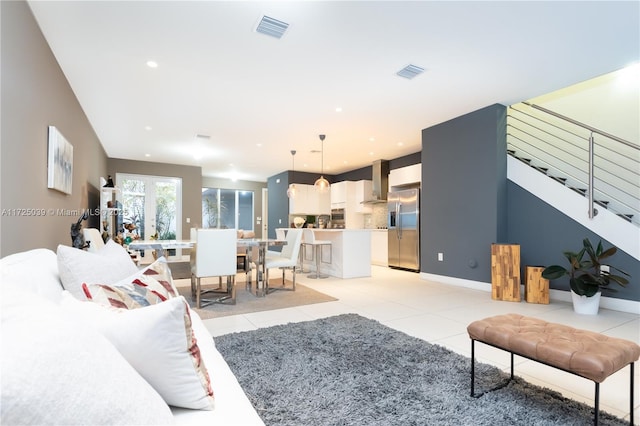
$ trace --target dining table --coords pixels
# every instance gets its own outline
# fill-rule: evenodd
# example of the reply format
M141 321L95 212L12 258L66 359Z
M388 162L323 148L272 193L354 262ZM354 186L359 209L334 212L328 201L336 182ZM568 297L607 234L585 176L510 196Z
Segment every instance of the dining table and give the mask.
M244 238L237 240L237 247L246 251L247 259L246 263L247 267L245 271L247 275L247 289L257 297L263 297L267 295L266 270L266 264L265 260L268 247L277 246L283 246L287 244L286 240L274 238ZM130 250L142 251L147 250L155 250L158 258L164 256L165 250L176 249L192 249L195 245L195 241L191 240L157 240L135 240L129 243L128 248ZM252 263L256 264L256 279L254 283L252 276ZM257 247L258 258L254 260L254 247Z

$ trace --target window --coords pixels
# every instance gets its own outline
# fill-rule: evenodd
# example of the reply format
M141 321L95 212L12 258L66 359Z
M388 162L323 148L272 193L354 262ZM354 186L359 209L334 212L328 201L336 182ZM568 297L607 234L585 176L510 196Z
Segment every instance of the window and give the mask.
M202 215L204 228L218 228L241 229L249 231L254 231L253 225L254 195L252 191L220 189L218 188L202 188Z

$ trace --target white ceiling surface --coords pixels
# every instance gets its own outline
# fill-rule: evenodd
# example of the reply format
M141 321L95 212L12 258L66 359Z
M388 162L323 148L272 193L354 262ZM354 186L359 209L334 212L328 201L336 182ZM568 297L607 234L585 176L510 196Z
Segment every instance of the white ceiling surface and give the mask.
M370 165L373 160L395 158L421 150L421 130L494 103L508 105L535 97L614 71L640 59L638 2L420 2L335 1L239 2L167 2L29 1L30 7L79 101L109 157L200 166L204 175L258 181L292 168L291 149L296 149L295 170L320 173L321 161L319 133L327 134L324 144L324 173L335 174ZM291 24L283 38L276 39L253 31L263 14ZM410 62L427 70L410 81L394 74ZM195 140L196 133L211 136L207 143ZM153 70L145 65L148 60L158 61L159 67ZM203 158L193 159L198 151Z

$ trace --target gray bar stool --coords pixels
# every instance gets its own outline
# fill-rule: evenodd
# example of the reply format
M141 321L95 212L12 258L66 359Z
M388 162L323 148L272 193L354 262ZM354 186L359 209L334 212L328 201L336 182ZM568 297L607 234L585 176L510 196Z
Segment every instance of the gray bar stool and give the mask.
M304 241L303 244L305 252L305 259L306 257L306 250L309 245L312 250L312 260L315 255L316 271L306 276L311 279L328 278L328 275L320 273L320 267L321 263L331 264L331 259L332 249L331 242L327 240L316 240L315 235L312 229L305 228L303 231L303 237ZM323 257L323 246L329 246L329 262L324 262Z

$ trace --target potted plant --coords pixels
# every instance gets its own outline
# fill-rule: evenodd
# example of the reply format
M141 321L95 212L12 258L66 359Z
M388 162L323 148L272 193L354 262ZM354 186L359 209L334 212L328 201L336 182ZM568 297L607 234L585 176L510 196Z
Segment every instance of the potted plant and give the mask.
M552 265L545 268L542 273L543 278L551 280L560 278L565 275L569 275L574 309L577 313L592 314L597 314L601 292L603 290L616 291L609 287L612 282L623 287L627 285L629 281L621 275L615 275L610 272L615 271L628 277L628 273L602 262L617 252L617 247L611 247L605 250L601 240L595 249L587 237L583 241L583 248L577 253L569 251L562 252L569 263L571 268L567 269L559 265ZM588 258L584 259L586 253Z

